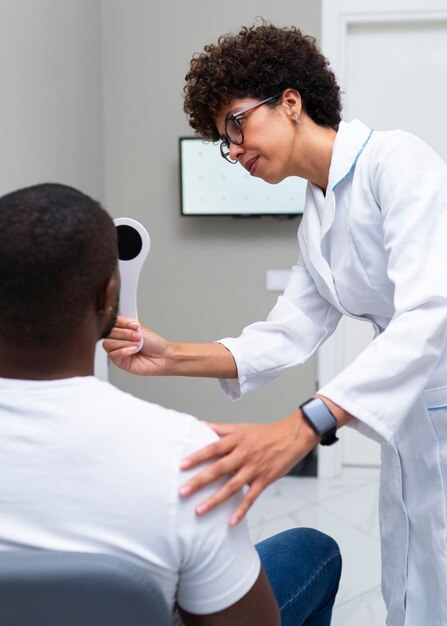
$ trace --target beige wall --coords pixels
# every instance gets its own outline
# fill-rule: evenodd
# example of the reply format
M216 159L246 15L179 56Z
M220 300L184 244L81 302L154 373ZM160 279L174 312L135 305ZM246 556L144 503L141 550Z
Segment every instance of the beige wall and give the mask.
M99 2L92 0L0 0L0 74L1 84L0 147L0 194L28 185L48 181L62 182L76 186L97 197L103 194L102 125L100 67L100 19Z
M306 32L318 37L320 28L320 3L313 0L285 0L275 3L264 0L230 0L219 4L203 0L180 3L154 3L149 0L101 0L105 191L106 205L114 216L127 215L143 222L151 234L152 248L142 275L139 297L140 318L156 331L172 340L208 341L229 335L238 335L245 324L265 317L278 296L265 290L266 270L289 268L297 259L296 231L298 219L284 222L266 218L255 220L236 220L229 218L180 218L179 211L177 141L179 136L191 134L182 111L182 87L190 56L219 35L250 23L259 15L279 25L297 24ZM289 373L271 385L237 403L227 400L213 379L159 379L137 378L111 368L110 377L113 383L141 397L213 420L243 421L265 421L278 418L290 412L315 389L315 365L313 361Z

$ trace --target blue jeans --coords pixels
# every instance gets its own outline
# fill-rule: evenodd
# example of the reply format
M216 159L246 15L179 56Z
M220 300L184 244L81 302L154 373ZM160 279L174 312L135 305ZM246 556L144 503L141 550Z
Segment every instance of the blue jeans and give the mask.
M329 626L333 607L341 573L341 557L337 543L330 537L316 530L305 528L298 528L282 532L257 544L256 547L280 608L281 614L281 626Z

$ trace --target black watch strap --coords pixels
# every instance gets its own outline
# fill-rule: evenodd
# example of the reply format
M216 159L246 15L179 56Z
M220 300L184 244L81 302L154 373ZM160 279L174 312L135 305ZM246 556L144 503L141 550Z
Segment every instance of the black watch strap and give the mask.
M338 441L338 437L336 435L337 425L337 421L335 417L324 402L319 398L311 398L299 406L306 421L319 436L323 438L320 440L321 445L331 445Z

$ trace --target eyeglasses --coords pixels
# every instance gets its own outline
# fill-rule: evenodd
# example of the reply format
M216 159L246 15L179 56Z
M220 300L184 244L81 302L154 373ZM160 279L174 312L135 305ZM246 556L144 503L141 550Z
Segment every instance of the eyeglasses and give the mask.
M230 143L237 145L241 145L244 140L244 134L240 122L238 118L244 114L280 97L281 93L263 100L253 105L248 106L235 113L227 115L225 119L224 133L221 137L220 151L222 157L232 164L238 163L230 158Z

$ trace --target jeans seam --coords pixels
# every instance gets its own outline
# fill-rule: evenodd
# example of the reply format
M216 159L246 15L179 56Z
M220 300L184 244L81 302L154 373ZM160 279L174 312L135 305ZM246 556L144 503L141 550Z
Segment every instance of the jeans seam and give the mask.
M303 593L320 573L334 558L340 558L340 553L335 553L327 558L319 567L314 573L299 590L280 607L281 612L288 604L292 602Z

